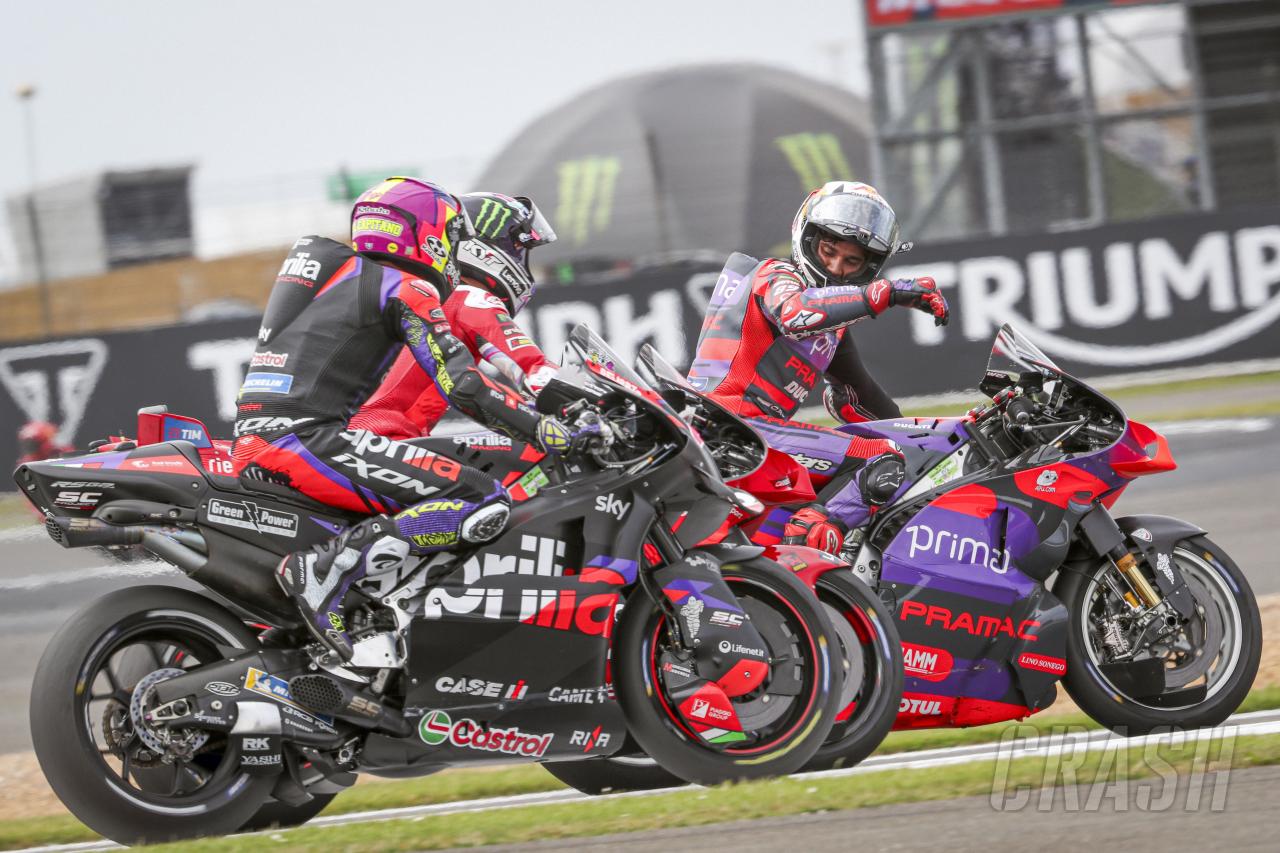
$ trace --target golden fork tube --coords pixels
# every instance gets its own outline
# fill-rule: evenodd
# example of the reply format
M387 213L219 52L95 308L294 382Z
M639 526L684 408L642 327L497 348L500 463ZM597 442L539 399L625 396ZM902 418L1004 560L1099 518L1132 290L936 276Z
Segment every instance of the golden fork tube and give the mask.
M1115 561L1116 567L1127 580L1138 596L1148 608L1157 606L1162 601L1157 591L1141 571L1137 560L1132 553L1127 552Z

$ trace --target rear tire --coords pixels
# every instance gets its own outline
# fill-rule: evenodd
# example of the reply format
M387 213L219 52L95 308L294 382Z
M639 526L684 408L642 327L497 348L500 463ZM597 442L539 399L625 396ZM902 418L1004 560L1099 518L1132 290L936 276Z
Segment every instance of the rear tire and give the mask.
M191 762L165 764L145 750L128 720L128 696L141 676L158 669L213 663L223 659L222 649L254 649L254 636L237 617L200 594L171 587L145 586L114 591L80 609L55 635L41 659L32 683L30 713L32 738L38 761L51 787L67 808L88 827L121 844L132 845L235 832L260 809L276 780L269 777L252 777L238 770L238 755L212 737Z
M774 701L787 703L781 717L749 745L718 749L703 742L680 720L667 695L656 665L666 644L665 615L645 595L633 595L623 611L614 648L615 688L632 736L645 753L653 757L659 765L685 781L708 785L787 774L797 771L817 751L833 723L839 699L839 673L833 656L840 650L828 618L812 592L790 572L769 560L755 558L738 563L725 563L721 568L723 579L739 600L775 613L792 638L785 648L769 648L771 659L786 660L800 667L802 686L797 696L768 695ZM733 700L736 706L767 694L772 678L750 695Z
M903 652L899 635L889 610L878 596L848 570L832 570L818 576L816 592L835 625L835 632L844 662L843 687L837 720L826 740L804 769L808 771L854 766L871 754L890 732L896 720L904 684Z
M1225 552L1206 537L1198 536L1178 541L1173 554L1191 589L1208 593L1209 602L1196 595L1198 606L1217 608L1217 617L1224 630L1221 648L1211 650L1216 657L1207 661L1209 694L1203 701L1189 706L1168 708L1154 707L1124 694L1108 681L1098 665L1098 651L1090 636L1094 633L1089 623L1090 602L1099 590L1097 579L1105 571L1115 571L1103 560L1087 573L1066 573L1053 591L1067 607L1070 621L1067 642L1068 670L1062 681L1072 699L1096 721L1122 735L1133 736L1168 727L1195 728L1218 725L1237 709L1251 688L1258 669L1262 642L1262 630L1256 599L1242 572ZM1221 655L1223 671L1215 677L1213 660Z

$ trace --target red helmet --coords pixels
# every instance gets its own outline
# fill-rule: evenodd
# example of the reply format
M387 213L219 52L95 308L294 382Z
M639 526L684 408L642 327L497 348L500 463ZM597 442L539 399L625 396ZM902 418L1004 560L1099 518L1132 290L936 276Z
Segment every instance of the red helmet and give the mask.
M356 250L450 289L458 284L460 277L457 262L458 246L474 234L464 207L459 199L436 185L415 178L392 177L363 193L354 203L351 225L351 239Z

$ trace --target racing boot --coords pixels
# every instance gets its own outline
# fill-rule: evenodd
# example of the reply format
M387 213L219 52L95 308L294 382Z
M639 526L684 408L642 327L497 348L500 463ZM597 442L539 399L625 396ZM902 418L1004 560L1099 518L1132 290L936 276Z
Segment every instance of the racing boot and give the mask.
M822 503L811 503L794 513L784 525L782 544L803 545L832 554L839 554L847 531L845 525L831 515Z
M277 582L298 608L309 631L318 641L334 652L345 662L351 660L354 650L344 621L343 600L352 585L371 577L387 574L400 568L410 553L410 543L400 535L393 518L380 514L355 525L327 542L310 549L292 553L283 559L277 572Z

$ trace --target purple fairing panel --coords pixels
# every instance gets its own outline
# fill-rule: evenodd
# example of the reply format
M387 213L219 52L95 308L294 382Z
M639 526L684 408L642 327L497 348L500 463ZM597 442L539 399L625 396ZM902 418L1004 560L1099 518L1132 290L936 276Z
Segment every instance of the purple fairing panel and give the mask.
M1035 548L1040 540L1037 528L1020 508L1000 505L984 518L930 505L916 514L883 551L882 581L935 588L1008 606L1032 593L1039 584L1018 570L1017 558Z
M903 449L911 447L928 452L949 452L960 446L960 441L967 438L961 418L903 418L898 419L845 424L837 427L836 431L865 438L890 440ZM953 439L951 435L957 435L959 439Z
M584 565L583 569L596 568L611 571L620 576L622 585L631 585L638 577L638 561L601 554L589 559Z
M771 448L794 456L798 454L817 461L817 465L805 465L817 473L835 470L846 458L850 444L850 437L839 431L806 425L802 426L789 423L779 423L761 418L752 418L749 422ZM818 467L825 463L827 467Z

